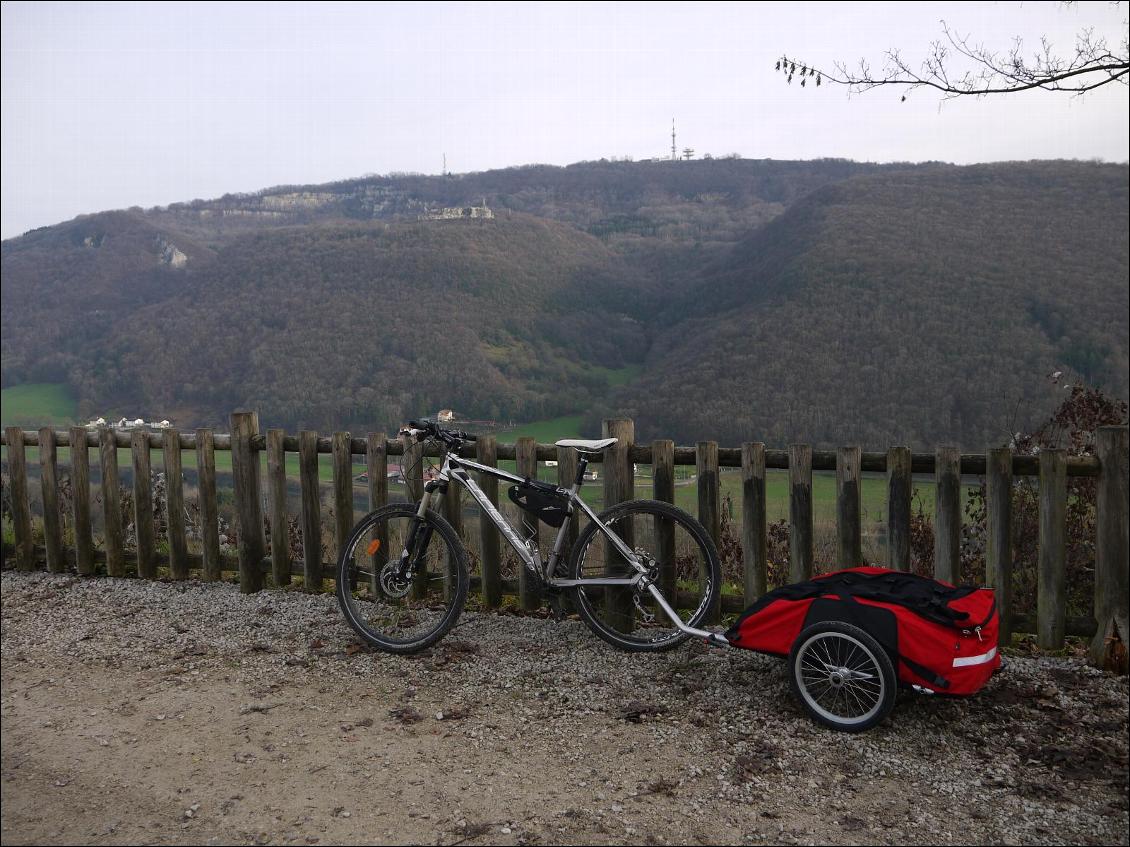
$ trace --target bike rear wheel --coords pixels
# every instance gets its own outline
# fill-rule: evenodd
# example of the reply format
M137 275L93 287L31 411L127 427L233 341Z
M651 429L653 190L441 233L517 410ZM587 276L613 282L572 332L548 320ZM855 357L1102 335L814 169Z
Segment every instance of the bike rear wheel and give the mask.
M719 558L714 543L700 523L684 511L668 503L654 500L638 500L617 504L597 516L649 565L652 578L669 604L688 627L700 627L718 598L721 577ZM690 637L675 626L649 592L616 586L581 586L573 589L576 611L596 635L616 647L628 651L661 651L674 648ZM611 576L632 576L635 572L592 521L579 535L570 560L570 578L580 580Z
M370 646L392 653L415 653L436 643L450 630L463 610L469 583L466 553L456 532L444 518L429 509L422 520L417 515L417 507L409 503L392 504L367 515L354 528L339 559L336 594L349 626Z

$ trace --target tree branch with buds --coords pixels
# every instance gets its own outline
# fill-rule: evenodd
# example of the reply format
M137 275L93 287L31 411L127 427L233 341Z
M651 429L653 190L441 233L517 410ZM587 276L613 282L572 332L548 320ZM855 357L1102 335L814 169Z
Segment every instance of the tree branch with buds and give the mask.
M861 60L855 70L838 61L831 72L794 57L782 56L776 63L776 69L790 85L799 76L800 86L832 84L846 87L855 94L883 86L904 87L908 92L921 88L934 88L946 99L1016 93L1035 89L1079 95L1110 84L1127 85L1130 80L1130 45L1124 19L1122 44L1115 51L1090 28L1078 32L1072 52L1058 53L1047 38L1042 38L1038 49L1028 54L1021 39L1016 37L1007 51L997 52L960 34L942 20L943 38L932 43L927 56L917 67L904 59L900 50L894 49L885 52L882 73L875 74L866 60Z

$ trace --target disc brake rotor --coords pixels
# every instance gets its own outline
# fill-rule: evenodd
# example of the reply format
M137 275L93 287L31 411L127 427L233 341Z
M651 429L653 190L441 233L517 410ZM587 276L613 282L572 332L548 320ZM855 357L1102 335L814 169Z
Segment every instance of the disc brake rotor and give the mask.
M411 589L411 578L401 576L398 571L400 563L394 561L386 564L382 569L379 580L382 591L391 598L404 598Z

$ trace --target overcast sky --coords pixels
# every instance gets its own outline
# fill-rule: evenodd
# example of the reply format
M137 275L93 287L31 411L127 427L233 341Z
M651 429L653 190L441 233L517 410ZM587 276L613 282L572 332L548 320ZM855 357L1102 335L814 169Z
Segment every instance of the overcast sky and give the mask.
M449 170L460 172L537 162L557 164L616 156L646 157L668 153L672 117L677 121L678 144L706 153L789 159L837 157L874 161L942 160L960 163L1041 158L1097 158L1124 163L1130 156L1128 88L1114 84L1081 98L1037 92L940 104L937 95L919 90L901 104L894 88L849 98L840 87L788 87L772 66L782 51L818 64L867 58L880 67L883 51L896 46L916 62L941 33L941 19L990 47L1006 50L1016 35L1034 49L1042 35L1069 51L1080 28L1093 27L1117 49L1124 37L1127 3L1000 3L504 4L63 3L2 4L2 237L85 213L137 205L146 207L289 183L311 183L391 171L441 172L445 152Z

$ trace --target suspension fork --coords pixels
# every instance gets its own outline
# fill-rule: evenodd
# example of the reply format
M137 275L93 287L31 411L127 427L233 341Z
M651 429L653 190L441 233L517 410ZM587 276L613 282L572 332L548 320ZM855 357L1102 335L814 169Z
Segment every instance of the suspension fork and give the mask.
M434 529L425 519L432 492L425 488L416 515L411 519L401 563L402 574L406 565L408 571L415 573L416 569L422 566Z

